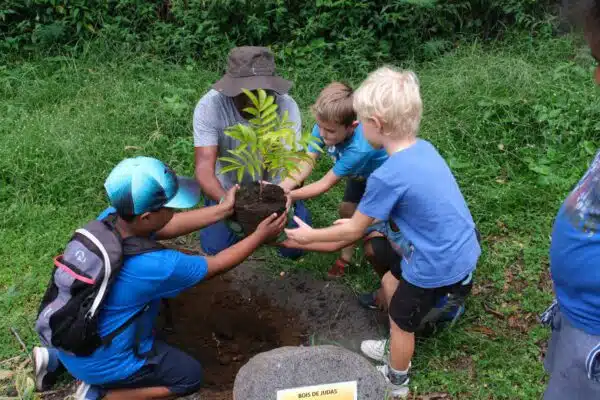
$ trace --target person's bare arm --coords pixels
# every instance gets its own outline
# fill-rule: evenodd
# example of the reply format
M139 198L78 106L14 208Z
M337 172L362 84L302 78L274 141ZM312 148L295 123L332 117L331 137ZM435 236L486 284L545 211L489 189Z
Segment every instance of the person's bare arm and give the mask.
M285 192L289 192L295 188L300 184L306 180L311 173L314 167L314 165L318 157L318 153L308 153L313 162L303 161L300 166L300 170L291 176L283 180L279 185L279 186L283 188Z
M225 195L225 191L215 174L215 167L217 159L218 150L218 146L207 146L203 147L195 147L195 176L196 180L200 186L204 195L217 202Z
M348 246L354 242L346 241L331 242L317 243L311 243L303 244L290 239L287 239L277 244L279 247L297 249L309 251L324 252L335 252L340 250Z
M306 199L315 197L321 194L326 192L342 179L334 174L333 170L329 170L326 175L319 180L311 184L298 189L294 190L290 192L290 196L294 201Z
M276 213L268 217L257 227L256 231L236 244L222 251L214 256L206 257L208 268L207 278L223 273L243 262L247 258L263 243L279 234L283 229L287 221L287 217L284 212L278 217Z
M156 238L160 240L169 239L189 234L209 225L213 224L229 216L233 213L233 207L235 200L235 194L238 187L236 186L228 191L223 201L219 204L214 206L201 208L194 210L175 213L172 219L160 231L156 232Z
M365 230L373 223L374 218L365 215L356 210L351 219L344 220L344 223L338 223L329 227L321 229L313 229L299 218L294 217L294 221L298 224L298 228L292 229L284 229L288 238L304 244L315 242L333 242L344 241L352 243L363 237Z

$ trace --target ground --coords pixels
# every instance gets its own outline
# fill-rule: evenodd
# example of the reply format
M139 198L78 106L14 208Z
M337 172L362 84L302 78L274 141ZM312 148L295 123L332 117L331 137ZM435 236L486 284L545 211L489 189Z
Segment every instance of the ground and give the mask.
M452 399L539 399L546 379L540 360L550 333L535 320L553 298L548 272L548 245L553 219L563 199L584 172L597 149L600 115L599 94L592 81L592 59L579 39L567 37L543 40L527 37L491 45L459 43L455 50L437 60L419 64L405 62L402 67L415 69L420 79L425 107L421 136L434 144L451 166L483 238L483 253L477 270L474 294L467 303L467 313L457 326L417 345L411 388L417 397L441 393ZM123 54L91 51L78 56L34 57L0 66L0 251L0 314L0 359L10 359L23 353L10 327L18 333L28 350L38 342L32 328L38 305L52 267L51 259L59 252L75 227L94 217L107 205L102 185L110 169L123 158L140 154L162 158L180 174L193 175L191 117L194 105L220 74L192 60L175 65L146 54ZM314 295L335 256L312 253L295 262L277 257L272 249L263 249L254 257L270 272L255 284L266 289L250 295L274 302L267 319L286 320L295 300L283 308L286 292L279 293L273 286L299 282L278 275L307 274L317 286L307 285ZM297 83L292 92L303 113L305 130L312 128L309 107L320 89L331 80L344 79L356 86L367 72L357 64L357 71L337 71L328 67L280 71ZM334 221L344 185L339 185L333 191L308 202L315 226L325 226ZM373 289L376 281L358 251L355 265L341 283L352 293ZM301 318L328 324L333 315L339 325L355 322L344 313L344 303L335 300L328 303L328 319L321 321L319 309ZM321 159L312 178L321 176L332 164ZM318 328L307 324L306 328L291 332L315 337ZM219 369L235 364L236 349L227 348L232 361ZM202 330L206 327L192 326L191 330L209 342ZM284 333L284 340L295 340L292 334ZM255 334L237 335L242 341ZM274 347L276 340L260 340L265 342Z

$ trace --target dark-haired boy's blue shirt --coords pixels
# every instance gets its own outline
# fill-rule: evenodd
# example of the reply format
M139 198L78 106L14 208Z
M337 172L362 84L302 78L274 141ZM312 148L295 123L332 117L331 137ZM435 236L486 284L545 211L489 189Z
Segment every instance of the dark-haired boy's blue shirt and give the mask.
M136 325L141 324L143 333L140 348L141 353L149 351L154 343L154 324L159 311L160 299L173 297L202 280L207 275L207 263L204 257L186 255L178 251L165 249L133 256L125 260L122 268L101 307L99 318L99 331L101 336L105 336L117 329L147 304L151 306L135 322L114 338L110 346L98 348L90 357L79 357L59 351L58 356L61 362L74 377L89 384L104 384L126 379L142 368L146 360L135 356L134 351ZM115 212L114 208L108 208L97 219L102 219Z

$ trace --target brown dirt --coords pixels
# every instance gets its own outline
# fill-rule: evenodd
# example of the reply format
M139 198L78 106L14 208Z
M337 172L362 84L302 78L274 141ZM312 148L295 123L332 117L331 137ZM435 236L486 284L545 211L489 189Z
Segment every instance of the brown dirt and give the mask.
M261 221L273 213L279 214L285 211L286 201L285 194L282 188L276 185L263 185L261 194L261 186L259 182L255 182L242 186L236 193L236 198L233 217L242 227L245 234L249 234L253 232Z
M250 292L238 291L232 288L228 277L218 277L189 290L170 302L173 321L173 332L165 334L164 339L169 343L188 352L203 364L205 389L223 390L232 389L235 376L243 364L256 354L283 346L296 346L303 343L306 327L299 319L297 313L292 312L273 306L268 298Z

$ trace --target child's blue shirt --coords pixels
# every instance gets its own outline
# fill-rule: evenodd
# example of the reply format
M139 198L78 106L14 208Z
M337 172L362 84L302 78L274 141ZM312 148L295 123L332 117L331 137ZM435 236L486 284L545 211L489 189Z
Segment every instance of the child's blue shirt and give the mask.
M561 206L554 224L550 249L550 267L556 296L562 312L576 328L580 329L592 335L600 335L600 173L600 153L598 153L587 172Z
M369 177L365 194L357 209L363 214L382 221L393 221L401 233L389 239L397 241L394 246L402 255L401 265L403 278L411 284L424 288L433 288L451 285L461 281L475 269L481 251L472 217L456 181L447 164L430 142L419 139L414 145L390 156L388 160Z
M154 324L159 311L161 299L172 297L203 280L207 273L207 263L204 257L187 255L177 251L165 249L133 256L125 259L123 266L101 307L99 318L99 331L101 336L106 336L121 326L131 317L146 305L151 306L138 319L112 340L111 346L101 347L88 357L79 357L59 351L59 358L71 375L89 384L106 384L128 378L144 366L146 360L135 356L134 351L136 325L141 325L143 332L139 349L141 353L149 351L154 343ZM110 207L97 218L101 219L116 211Z
M326 148L327 152L334 161L333 172L338 177L348 177L361 178L365 179L369 177L371 173L384 163L388 157L387 153L382 149L378 150L373 148L365 138L361 124L359 124L352 135L344 141L336 145ZM319 127L316 123L312 132L312 136L318 139L321 144L321 148L325 148L319 131ZM315 153L319 152L311 145L308 152Z

